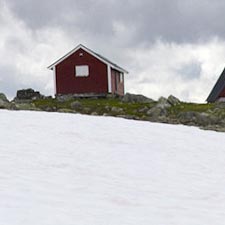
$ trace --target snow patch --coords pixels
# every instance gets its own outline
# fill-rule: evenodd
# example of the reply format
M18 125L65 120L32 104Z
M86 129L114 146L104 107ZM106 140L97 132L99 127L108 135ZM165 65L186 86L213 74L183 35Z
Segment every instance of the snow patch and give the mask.
M71 225L77 224L82 225L99 224L122 225L147 225L151 224L158 225L225 225L225 169L224 165L225 155L223 144L225 140L224 134L210 131L202 131L197 128L187 127L180 125L168 125L106 117L98 117L81 115L38 112L8 111L0 110L0 136L0 225L60 225L64 224Z

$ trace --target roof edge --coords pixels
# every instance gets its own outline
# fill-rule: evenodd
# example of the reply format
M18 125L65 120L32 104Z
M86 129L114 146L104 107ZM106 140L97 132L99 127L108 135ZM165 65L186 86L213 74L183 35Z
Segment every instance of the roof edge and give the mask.
M224 69L217 81L213 87L209 95L206 100L207 102L212 103L210 102L215 102L219 96L219 95L223 90L225 87L225 67Z
M121 72L128 74L128 73L129 72L124 69L120 67L113 63L111 63L108 61L104 59L99 55L90 49L89 49L83 45L81 44L80 44L66 54L57 60L49 66L48 65L47 69L54 70L52 69L64 60L74 53L79 49L81 48L82 49L95 57L107 65L110 65L112 69L113 68Z

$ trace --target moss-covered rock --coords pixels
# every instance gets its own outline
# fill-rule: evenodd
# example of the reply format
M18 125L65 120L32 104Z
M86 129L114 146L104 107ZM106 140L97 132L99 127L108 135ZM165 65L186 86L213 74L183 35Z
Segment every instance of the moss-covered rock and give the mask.
M10 107L10 103L5 94L1 93L0 94L0 109L9 109Z
M134 94L127 93L120 99L124 102L131 103L150 103L155 101L151 99L146 97L146 96Z

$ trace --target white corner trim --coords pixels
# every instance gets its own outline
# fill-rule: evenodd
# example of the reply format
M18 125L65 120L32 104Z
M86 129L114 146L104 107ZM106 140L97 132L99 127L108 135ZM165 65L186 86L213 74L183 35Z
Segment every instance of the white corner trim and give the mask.
M108 82L108 93L111 93L112 91L111 75L111 68L109 64L107 64L107 68Z
M56 68L54 65L53 70L53 74L54 88L54 95L56 95Z

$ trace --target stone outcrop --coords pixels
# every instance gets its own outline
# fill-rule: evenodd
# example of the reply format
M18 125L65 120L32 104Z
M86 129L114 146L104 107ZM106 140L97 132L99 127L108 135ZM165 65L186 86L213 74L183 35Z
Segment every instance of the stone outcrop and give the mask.
M5 102L9 102L9 101L4 93L0 93L0 99Z
M182 102L179 100L179 99L172 95L170 95L167 100L167 102L173 106L178 105Z
M101 100L102 96L93 98L93 96L86 100L87 96L57 96L56 98L46 97L37 92L32 89L26 89L24 90L19 90L15 99L10 102L4 94L0 92L0 109L17 110L29 110L53 112L76 113L95 115L114 116L128 119L141 120L174 124L181 124L193 126L197 126L203 129L207 129L225 132L225 103L223 102L212 104L200 104L186 103L182 102L177 98L171 95L168 98L162 97L155 101L142 95L127 94L123 97L118 98L118 96L105 96L103 100Z
M5 95L6 94L0 93L0 108L2 109L6 109L10 108L10 104L9 101Z
M76 110L78 110L82 108L82 104L78 101L73 101L75 102L72 102L70 106L71 106L71 109Z
M33 100L42 99L44 96L39 93L41 92L35 91L34 90L30 88L31 89L28 89L18 90L17 93L15 100Z
M148 115L150 120L152 121L156 121L160 119L160 121L165 120L167 119L165 118L168 114L168 110L172 105L168 100L167 98L161 97L160 97L156 105L149 109L146 114Z
M155 101L151 99L146 97L146 96L134 94L127 93L121 98L122 102L133 103L151 103Z
M111 111L114 113L122 113L123 111L123 109L118 107L114 107L116 106L112 107Z

